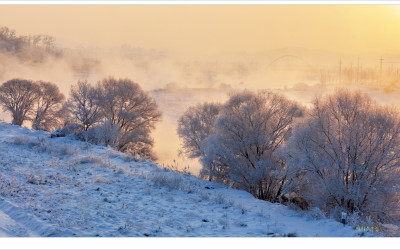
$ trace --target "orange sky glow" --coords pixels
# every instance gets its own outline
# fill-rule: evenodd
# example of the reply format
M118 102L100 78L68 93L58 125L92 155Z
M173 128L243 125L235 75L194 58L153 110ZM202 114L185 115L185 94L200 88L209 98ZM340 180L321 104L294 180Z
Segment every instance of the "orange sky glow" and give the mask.
M291 46L348 53L400 53L400 6L357 5L221 5L72 5L1 5L0 10L0 24L16 30L21 34L46 34L54 36L59 44L75 44L95 46L118 46L124 43L134 47L179 51L186 53L199 54L221 52L256 52Z

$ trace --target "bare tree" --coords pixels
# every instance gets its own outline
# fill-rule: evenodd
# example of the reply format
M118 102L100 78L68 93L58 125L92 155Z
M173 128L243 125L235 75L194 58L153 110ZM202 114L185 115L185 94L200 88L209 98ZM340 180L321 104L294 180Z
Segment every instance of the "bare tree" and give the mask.
M134 150L143 154L155 156L150 149L153 145L153 141L150 136L151 129L154 129L155 123L159 121L162 114L158 111L158 107L154 99L141 89L138 84L129 79L117 79L110 77L99 82L97 86L99 93L99 99L102 110L102 114L105 119L109 120L112 125L118 125L120 133L117 148L122 151L130 150Z
M25 120L28 120L34 109L34 106L39 96L39 88L37 84L32 81L28 80L20 79L13 79L3 83L0 87L0 102L5 112L10 112L12 116L12 124L21 126Z
M277 150L284 142L290 133L295 118L302 114L301 109L296 103L288 100L280 95L264 91L256 93L246 91L232 95L224 106L216 123L215 134L206 138L207 144L205 155L202 159L204 166L213 166L213 175L221 181L229 183L234 187L248 191L258 198L272 201L279 195L286 178L286 171L284 161L275 154Z
M205 146L203 142L209 136L214 133L214 129L216 120L220 112L222 105L218 103L205 103L203 104L199 104L193 107L189 107L179 119L177 131L179 136L183 142L182 148L181 152L191 158L197 158L205 155L204 154Z
M369 96L360 92L351 92L347 90L340 90L322 99L316 99L307 119L297 127L286 149L286 158L289 166L294 175L294 188L305 198L313 202L317 206L329 212L337 207L350 213L360 212L382 222L387 221L393 214L399 214L400 152L400 118L398 110L388 107L381 107L374 103Z
M61 108L61 104L65 99L64 95L60 92L58 87L54 83L39 81L35 83L37 83L39 87L39 94L35 106L35 114L32 120L32 126L34 129L41 130L49 131L56 128L60 122L58 112Z
M78 83L72 86L70 92L70 97L66 103L64 108L67 109L72 116L75 121L86 131L93 125L101 119L101 110L98 90L92 86L86 81L78 81Z

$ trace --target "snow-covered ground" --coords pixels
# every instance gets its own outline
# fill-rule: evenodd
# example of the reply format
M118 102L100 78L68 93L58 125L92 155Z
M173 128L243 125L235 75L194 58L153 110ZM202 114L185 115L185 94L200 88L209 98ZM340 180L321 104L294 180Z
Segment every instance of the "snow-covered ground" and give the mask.
M50 138L49 134L41 131L34 131L0 122L0 236L38 236L89 237L100 236L117 237L135 236L142 237L151 236L190 237L211 236L261 237L282 236L330 236L349 237L360 236L361 232L330 219L320 218L315 214L297 211L284 206L255 199L247 192L231 189L219 184L201 180L194 176L182 174L158 167L153 163L138 160L105 147L92 145L69 138ZM365 233L366 237L380 234Z

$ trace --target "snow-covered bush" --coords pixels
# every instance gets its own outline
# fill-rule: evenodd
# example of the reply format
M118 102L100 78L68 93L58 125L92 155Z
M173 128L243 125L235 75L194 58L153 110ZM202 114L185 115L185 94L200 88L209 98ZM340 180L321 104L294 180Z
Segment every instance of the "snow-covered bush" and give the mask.
M198 193L200 197L203 201L208 201L210 199L210 195L207 193L203 191L204 192L198 192Z
M57 153L62 156L71 156L75 154L75 151L71 144L63 143L61 144L59 144L54 148Z
M58 129L51 133L50 137L52 138L59 137L65 137L66 135L59 127Z
M117 157L122 159L123 161L128 162L136 162L138 161L137 156L136 154L135 156L135 152L122 152L111 150L110 150L108 154L109 157L112 158L117 158Z
M36 173L36 172L31 170L27 170L25 174L24 173L25 177L27 183L37 185L41 185L49 183L50 180L47 180L45 176L44 177L42 173L40 174Z
M219 193L218 193L213 197L213 201L218 204L226 204L227 202L227 201L224 196L223 194Z
M16 145L34 145L33 143L37 140L33 140L31 139L33 138L26 135L17 135L12 137L12 143Z
M47 152L54 155L65 156L71 156L75 154L75 151L71 144L64 142L57 141L47 140L43 137L32 137L25 135L17 135L12 137L12 143L16 144L17 145L22 145L27 146L31 148L40 152Z
M325 214L317 207L313 207L313 209L312 207L308 213L308 215L309 215L313 218L318 219L318 220L326 218Z
M378 226L381 224L377 224L377 222L372 219L371 216L366 215L361 213L357 211L347 215L346 218L346 224L350 225L354 227L358 227L362 226L369 227L374 226ZM338 215L334 216L337 217L334 219L339 220Z
M64 125L61 130L61 134L62 133L66 135L74 135L79 139L83 139L82 135L83 127L77 123L75 123L70 121L66 121L65 120Z
M336 93L314 101L314 106L305 120L297 126L291 139L287 144L285 151L287 163L293 178L292 187L302 197L329 214L338 207L349 214L360 213L365 219L368 215L375 221L382 222L389 221L400 212L399 202L400 172L400 118L399 111L390 107L381 107L376 104L366 95L359 92L352 92L345 90L337 90Z
M110 146L115 148L118 144L118 140L120 135L118 125L114 124L112 124L110 120L106 119L102 121L98 124L99 125L94 126L88 130L85 134L86 135L89 142L99 145L103 145Z
M169 172L155 172L155 173L151 175L149 179L159 186L163 186L173 190L181 190L182 184L182 178L180 174L179 173Z
M4 175L0 174L0 195L3 196L15 196L24 195L25 192L26 194L27 189L25 186L18 182L18 181L15 177L11 177Z
M276 199L280 194L286 178L287 173L285 163L280 157L275 154L277 150L284 142L290 134L295 118L301 116L302 110L295 102L291 101L280 95L264 91L256 92L245 91L231 95L229 100L224 104L214 128L215 133L205 139L206 147L205 156L201 158L203 166L214 180L226 182L236 188L246 190L258 198L271 201Z
M91 153L87 154L83 156L81 156L77 158L76 157L75 163L78 164L99 164L104 164L103 158L99 157L100 156L95 156Z
M49 141L42 138L36 145L31 148L40 152L47 152L50 154L60 156L71 156L75 154L75 152L71 144L69 144L64 142L60 142Z

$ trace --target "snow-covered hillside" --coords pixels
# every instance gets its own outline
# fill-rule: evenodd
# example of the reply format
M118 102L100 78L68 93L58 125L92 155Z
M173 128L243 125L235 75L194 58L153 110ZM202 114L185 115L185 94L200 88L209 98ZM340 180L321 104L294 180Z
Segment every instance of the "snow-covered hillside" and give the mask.
M318 218L317 214L299 212L279 204L275 204L255 199L247 192L230 189L221 185L201 180L194 176L181 174L157 167L154 163L141 161L107 148L76 141L72 138L50 138L49 133L34 131L0 122L0 236L62 236L69 237L90 236L137 236L141 237L150 236L234 236L238 237L299 236L359 236L361 232L330 219Z

